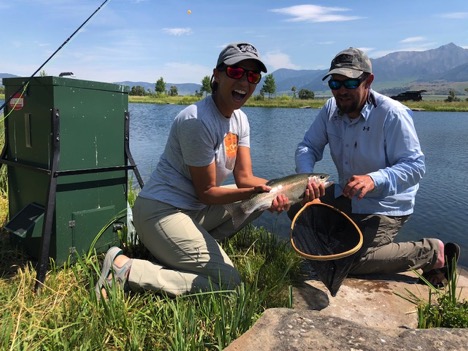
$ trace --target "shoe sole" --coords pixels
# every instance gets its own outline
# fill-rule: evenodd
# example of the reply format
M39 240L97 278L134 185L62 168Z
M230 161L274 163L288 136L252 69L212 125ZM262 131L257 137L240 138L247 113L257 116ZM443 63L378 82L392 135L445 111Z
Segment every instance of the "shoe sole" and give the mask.
M105 283L107 282L107 278L111 272L112 267L115 259L118 255L122 254L122 250L120 248L116 247L111 247L106 254L103 264L100 277L95 287L96 297L97 295L98 301L102 296L101 297L102 294L101 289L104 288Z

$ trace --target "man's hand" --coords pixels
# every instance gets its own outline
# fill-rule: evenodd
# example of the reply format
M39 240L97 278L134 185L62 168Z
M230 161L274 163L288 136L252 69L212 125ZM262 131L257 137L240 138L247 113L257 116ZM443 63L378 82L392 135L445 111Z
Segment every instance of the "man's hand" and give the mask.
M357 199L362 199L367 193L374 190L375 186L373 179L368 175L356 175L351 177L343 190L343 195L346 197L351 199L352 197L357 195Z
M325 195L325 188L324 184L317 184L313 181L310 181L307 186L302 204L303 205L311 201L318 200L320 197Z

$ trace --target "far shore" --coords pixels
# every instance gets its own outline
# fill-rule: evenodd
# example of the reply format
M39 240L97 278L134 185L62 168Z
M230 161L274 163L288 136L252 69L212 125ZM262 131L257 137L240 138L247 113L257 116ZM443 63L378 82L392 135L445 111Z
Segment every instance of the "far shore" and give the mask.
M327 98L322 97L314 99L303 100L289 96L275 96L275 97L259 99L257 95L248 100L245 106L252 107L283 108L311 108L316 109L322 107ZM414 111L427 111L450 112L468 112L468 102L466 96L460 96L461 101L449 102L440 99L432 100L426 97L419 101L405 101L403 103ZM149 95L145 96L129 96L129 103L167 104L188 105L202 99L193 95L169 96L163 95L158 96L154 95ZM0 94L0 99L5 99L4 94Z
M303 100L286 96L278 96L276 97L260 99L256 97L250 98L245 105L249 107L292 108L311 108L316 109L322 107L327 98L322 98ZM468 112L468 102L464 95L460 101L452 102L446 102L440 99L434 100L424 99L420 101L407 101L403 103L414 111L428 111L451 112ZM129 103L174 104L187 105L199 100L200 98L193 96L129 96Z

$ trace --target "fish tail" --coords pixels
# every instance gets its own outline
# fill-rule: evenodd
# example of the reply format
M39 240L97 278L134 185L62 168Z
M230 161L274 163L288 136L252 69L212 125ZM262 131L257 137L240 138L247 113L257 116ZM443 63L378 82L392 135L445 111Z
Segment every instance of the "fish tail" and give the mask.
M231 216L231 218L235 228L237 228L249 217L250 213L245 213L242 207L242 203L238 202L234 202L236 203L225 204L224 207L229 213Z

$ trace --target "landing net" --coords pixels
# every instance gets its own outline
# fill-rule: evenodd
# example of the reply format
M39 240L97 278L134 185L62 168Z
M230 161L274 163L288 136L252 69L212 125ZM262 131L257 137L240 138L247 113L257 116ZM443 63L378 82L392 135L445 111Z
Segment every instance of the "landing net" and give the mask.
M303 206L293 219L291 226L290 239L294 250L302 256L310 260L310 264L317 276L324 284L330 292L332 296L336 295L343 281L346 277L356 256L356 252L362 247L363 239L362 232L352 219L343 212L336 208L327 204L318 202L309 202Z

